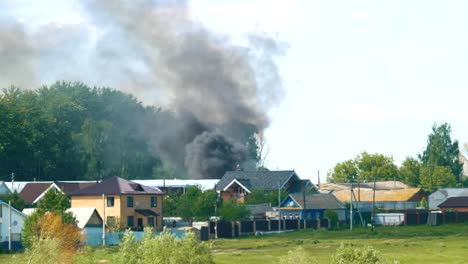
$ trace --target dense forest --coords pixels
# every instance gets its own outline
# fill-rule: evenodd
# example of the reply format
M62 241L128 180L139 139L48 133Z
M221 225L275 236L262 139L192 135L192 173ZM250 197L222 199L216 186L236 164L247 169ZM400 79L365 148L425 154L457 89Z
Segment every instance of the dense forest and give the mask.
M50 86L44 86L36 90L24 90L13 87L4 90L0 95L0 180L7 180L13 172L17 181L38 180L98 180L116 175L129 179L141 179L171 177L185 178L190 176L186 165L193 161L187 160L187 153L192 147L195 136L200 135L206 136L201 127L195 134L188 133L189 129L179 128L180 124L188 124L180 121L180 114L152 106L145 106L131 95L109 88L92 88L80 83L58 82ZM225 170L232 169L240 163L253 162L258 160L255 128L245 126L235 127L243 133L233 133L226 138L217 136L218 144L211 142L205 146L207 155L216 155L229 156L229 160L222 162L217 161L219 167L202 168L208 172L207 178L221 177ZM186 120L190 113L184 113L182 117ZM202 141L204 137L200 137L195 140ZM217 135L217 130L209 132ZM189 155L197 155L198 151ZM239 141L241 147L236 147Z

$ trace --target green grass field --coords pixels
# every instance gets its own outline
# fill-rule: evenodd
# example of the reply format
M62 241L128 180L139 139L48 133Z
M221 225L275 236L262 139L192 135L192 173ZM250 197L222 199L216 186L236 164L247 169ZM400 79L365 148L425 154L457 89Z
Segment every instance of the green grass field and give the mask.
M240 263L244 264L255 263L277 263L280 257L286 255L288 251L301 246L319 263L329 263L332 255L341 243L351 243L358 246L370 245L381 252L388 259L397 260L401 263L468 263L468 224L453 224L433 227L421 226L379 227L373 232L368 229L364 229L329 231L304 230L276 235L268 235L257 237L245 237L237 239L223 239L212 241L212 251L216 263ZM94 253L100 263L110 262L110 256L117 248L111 247L109 248L95 248ZM12 255L0 255L0 263L10 263Z

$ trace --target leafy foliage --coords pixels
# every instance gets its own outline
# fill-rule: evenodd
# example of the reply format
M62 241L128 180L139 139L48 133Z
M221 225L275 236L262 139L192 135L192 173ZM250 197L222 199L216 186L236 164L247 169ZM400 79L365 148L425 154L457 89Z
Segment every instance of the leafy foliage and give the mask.
M342 243L335 253L332 257L332 264L372 264L395 263L399 262L390 262L381 256L379 252L370 246L362 247L355 247L352 245L346 245Z
M128 179L136 176L150 178L170 178L175 172L179 178L187 175L184 166L185 145L178 142L165 142L163 146L156 146L155 139L163 133L157 130L163 127L177 128L181 126L174 112L161 110L160 108L145 106L131 95L109 88L92 88L80 83L58 82L50 86L44 86L36 90L23 90L13 87L0 92L0 152L0 175L7 175L15 171L16 180L26 181L39 180L96 180L108 178L117 175ZM236 125L235 129L239 131L237 140L246 146L248 150L249 160L258 161L258 148L255 139L256 127ZM180 160L180 164L163 164L159 149L164 148L172 155L171 160Z
M435 167L425 167L421 169L421 173L420 177L421 187L428 192L432 192L441 187L452 187L456 186L457 181L455 176L450 168L441 166L437 166Z
M14 192L10 194L6 194L0 195L0 200L2 200L6 202L11 201L11 206L21 211L25 208L25 202L16 190Z
M325 217L329 219L330 219L332 228L336 228L338 224L338 216L336 212L332 210L326 210L324 214Z
M401 168L400 166L399 171L400 176L405 183L412 187L418 187L420 184L420 175L421 167L422 165L420 161L414 158L408 157L403 161Z
M280 258L280 264L309 264L318 263L301 247L297 247L296 249L288 251L288 255Z
M210 250L209 245L203 242L199 243L196 239L194 234L192 233L187 234L185 238L181 240L178 239L169 233L163 233L158 236L153 235L151 228L146 228L142 241L137 242L133 233L129 230L127 230L120 244L118 253L115 255L113 263L131 264L142 263L186 263L195 264L214 263L212 257Z
M218 213L222 220L231 221L244 219L248 217L250 213L249 209L243 204L239 204L237 203L233 200L229 201L224 202Z
M349 160L336 164L332 172L328 176L328 180L332 182L346 182L358 180L365 180L370 181L375 179L378 180L392 180L398 177L398 168L394 163L392 157L381 154L370 154L366 152L363 152L352 160Z
M54 212L49 212L41 216L36 213L33 214L33 218L28 217L27 219L34 219L35 222L28 222L31 231L23 241L23 243L28 249L25 255L28 263L65 263L69 262L72 255L73 255L80 244L82 237L80 230L75 225L64 222L62 217ZM44 252L44 250L52 250L52 252Z
M22 242L26 247L31 246L34 239L45 236L42 232L44 227L41 224L41 219L53 216L49 221L58 221L55 216L59 217L61 222L53 222L58 226L62 226L66 228L76 227L76 219L70 212L66 212L66 209L69 208L69 201L65 194L62 193L53 188L51 188L38 203L35 212L26 218L22 232Z
M259 204L268 203L272 205L273 206L278 204L278 192L270 192L268 191L266 192L262 190L254 190L246 196L245 204ZM283 199L287 196L287 192L281 189L280 198Z

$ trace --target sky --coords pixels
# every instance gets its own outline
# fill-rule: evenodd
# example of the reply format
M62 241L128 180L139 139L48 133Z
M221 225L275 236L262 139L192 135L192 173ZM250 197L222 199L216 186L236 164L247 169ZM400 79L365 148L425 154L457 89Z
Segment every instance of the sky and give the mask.
M277 60L286 93L279 104L269 110L271 122L265 133L268 147L267 166L271 169L294 169L301 178L309 178L316 183L319 170L321 183L336 163L353 158L361 152L382 153L393 157L398 166L406 156L415 156L423 151L434 123L449 123L452 128L452 138L463 144L468 141L468 125L465 106L468 99L468 17L468 3L464 1L331 1L219 0L194 0L188 2L193 17L212 30L232 37L233 41L242 41L243 36L254 31L263 31L275 36L287 45L286 54ZM14 19L31 27L52 22L62 25L87 25L88 21L77 1L37 0L14 0L0 4L0 19Z

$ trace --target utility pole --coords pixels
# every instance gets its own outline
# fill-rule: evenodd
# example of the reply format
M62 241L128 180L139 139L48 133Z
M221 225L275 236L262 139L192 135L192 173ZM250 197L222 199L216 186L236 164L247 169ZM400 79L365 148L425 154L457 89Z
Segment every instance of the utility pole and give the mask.
M105 232L105 227L106 211L105 209L106 205L105 196L103 192L102 196L103 204L103 216L102 233L102 245L104 246L106 245L105 241L106 237Z
M281 183L279 180L278 187L278 232L282 231L281 230L281 210L280 212L281 205L280 207L281 199Z
M12 187L12 191L14 188L14 174L12 171L11 176L11 180L12 182L11 181Z
M11 253L12 247L12 241L11 234L12 236L11 227L12 229L11 224L12 224L11 221L12 216L11 215L11 199L9 202L9 220L8 237L8 249ZM0 209L1 211L1 207Z
M371 222L371 230L373 233L374 229L374 224L375 220L374 217L375 211L374 213L375 203L375 194L376 184L376 180L374 177L373 192L373 200L372 205Z
M350 192L350 229L352 232L353 224L353 184L351 181Z

